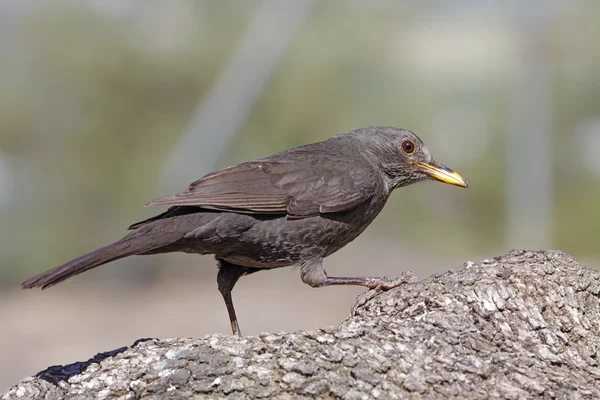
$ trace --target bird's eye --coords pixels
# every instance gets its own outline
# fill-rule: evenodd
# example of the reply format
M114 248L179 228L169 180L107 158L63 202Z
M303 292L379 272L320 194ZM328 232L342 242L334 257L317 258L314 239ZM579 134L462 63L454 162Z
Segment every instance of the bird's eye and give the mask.
M412 154L415 150L415 146L413 142L409 140L405 140L401 144L403 152L407 154Z

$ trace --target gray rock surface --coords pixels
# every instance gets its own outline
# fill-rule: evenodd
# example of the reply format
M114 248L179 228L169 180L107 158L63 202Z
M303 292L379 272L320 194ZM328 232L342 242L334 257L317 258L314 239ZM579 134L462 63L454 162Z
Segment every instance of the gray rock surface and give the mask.
M20 382L3 395L2 399L188 399L241 399L264 398L295 399L331 398L353 399L452 398L470 399L491 398L522 399L535 398L590 399L600 398L599 350L600 346L600 273L577 263L574 259L560 252L513 251L504 256L476 263L468 262L457 270L444 273L385 292L368 301L340 326L313 332L275 333L243 338L218 335L194 338L140 340L131 346L98 355L86 362L53 367Z

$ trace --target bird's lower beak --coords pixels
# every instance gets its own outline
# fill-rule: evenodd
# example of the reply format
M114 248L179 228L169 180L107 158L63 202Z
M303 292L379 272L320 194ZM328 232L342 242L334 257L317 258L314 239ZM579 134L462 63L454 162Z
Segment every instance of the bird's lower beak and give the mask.
M467 188L468 186L467 182L457 173L449 168L442 165L436 164L430 164L418 162L416 164L421 170L432 178L441 182L461 187Z

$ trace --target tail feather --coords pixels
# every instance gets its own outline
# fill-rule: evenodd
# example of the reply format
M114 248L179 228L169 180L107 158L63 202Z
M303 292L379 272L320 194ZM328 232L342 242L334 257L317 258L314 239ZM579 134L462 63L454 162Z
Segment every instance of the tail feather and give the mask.
M112 244L77 258L67 263L49 270L41 273L28 279L22 283L21 288L26 289L40 287L44 289L59 283L73 276L107 263L133 255L140 254L171 244L181 238L181 235L170 235L165 232L161 235L152 235L130 236Z

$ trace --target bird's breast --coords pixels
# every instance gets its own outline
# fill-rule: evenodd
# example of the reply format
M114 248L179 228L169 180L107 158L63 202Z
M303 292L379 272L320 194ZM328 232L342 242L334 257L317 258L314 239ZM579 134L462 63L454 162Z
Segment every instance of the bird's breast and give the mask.
M289 266L308 260L326 257L340 249L360 235L379 213L385 204L387 197L375 197L348 212L332 213L298 219L292 219L285 216L240 214L225 212L211 214L211 218L190 231L173 250L205 254L215 254L216 257L237 265L259 268L273 268Z
M280 218L263 221L255 225L240 238L244 242L252 245L248 248L255 248L256 255L249 257L259 260L266 265L293 264L306 260L327 257L343 247L359 236L374 219L384 206L387 198L382 199L374 199L359 206L349 212L325 214L301 219Z

